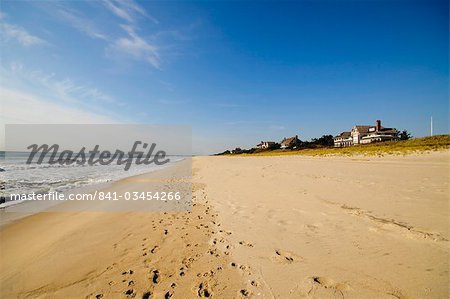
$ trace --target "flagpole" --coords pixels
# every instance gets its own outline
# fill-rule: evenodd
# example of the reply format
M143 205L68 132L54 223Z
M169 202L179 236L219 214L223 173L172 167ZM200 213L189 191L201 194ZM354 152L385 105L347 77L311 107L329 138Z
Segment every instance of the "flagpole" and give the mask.
M431 124L430 129L431 129L430 132L432 137L433 135L433 119L431 115L431 119L430 126Z

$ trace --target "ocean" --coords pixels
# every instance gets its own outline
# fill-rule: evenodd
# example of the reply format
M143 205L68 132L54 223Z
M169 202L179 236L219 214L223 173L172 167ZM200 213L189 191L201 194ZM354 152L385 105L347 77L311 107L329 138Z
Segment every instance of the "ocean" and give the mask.
M10 201L10 194L29 194L31 193L42 194L50 192L63 192L75 188L81 188L109 182L136 175L161 169L183 159L181 156L171 156L169 163L159 166L154 164L144 165L145 164L138 165L134 164L128 171L124 171L124 166L115 164L105 165L78 165L74 163L70 165L50 164L46 163L40 164L35 163L29 164L25 164L29 153L9 152L0 151L0 208L4 208L10 205L19 203L22 201Z

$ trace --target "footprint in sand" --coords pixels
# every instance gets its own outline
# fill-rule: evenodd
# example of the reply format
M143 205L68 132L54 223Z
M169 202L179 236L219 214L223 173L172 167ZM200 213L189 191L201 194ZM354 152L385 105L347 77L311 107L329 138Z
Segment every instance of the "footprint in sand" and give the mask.
M136 295L135 291L132 289L130 289L124 292L124 294L129 298L134 298Z
M240 241L239 244L243 246L252 247L253 247L255 246L251 243L244 241Z
M275 252L274 256L271 257L271 259L275 262L287 264L290 264L295 262L299 262L303 260L303 257L291 252L277 249Z
M153 283L158 284L159 282L160 277L159 272L158 270L154 270L153 273L153 275L152 279Z
M345 298L345 292L350 290L349 284L343 283L339 283L329 278L316 276L314 276L309 278L307 282L310 286L308 292L308 294L314 297L321 298L336 297L336 295L340 295L340 297Z
M211 297L212 294L210 290L209 289L208 284L207 282L203 282L199 285L197 293L199 298L205 297L207 298Z
M130 274L130 275L134 273L133 270L128 270L130 271L126 271L122 272L122 275Z
M250 293L248 290L244 289L243 289L239 291L239 294L243 297L247 297L251 294Z

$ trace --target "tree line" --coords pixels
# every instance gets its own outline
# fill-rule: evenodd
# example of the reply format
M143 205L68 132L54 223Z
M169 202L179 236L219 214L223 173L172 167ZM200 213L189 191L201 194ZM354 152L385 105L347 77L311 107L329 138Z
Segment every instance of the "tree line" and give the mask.
M287 149L293 150L310 149L315 148L334 147L334 135L327 135L323 135L318 138L313 138L309 141L303 141L299 140L299 142L292 147ZM238 154L242 154L246 153L249 154L256 153L264 151L270 151L280 149L281 145L280 143L275 143L270 145L268 149L252 148L248 149L236 148L232 150L227 150L222 152L215 155ZM412 138L412 136L406 129L398 133L398 140L407 140Z

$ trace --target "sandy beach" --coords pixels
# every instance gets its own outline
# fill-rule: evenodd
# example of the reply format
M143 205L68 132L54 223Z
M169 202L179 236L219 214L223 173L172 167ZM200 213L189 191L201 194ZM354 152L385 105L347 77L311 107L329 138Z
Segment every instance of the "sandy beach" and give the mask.
M303 156L265 157L198 157L193 159L193 212L164 213L160 212L115 212L39 213L0 227L1 249L0 291L3 298L239 298L447 298L449 294L449 151L418 155L375 157L307 157ZM135 180L149 179L159 174L151 173L113 183L107 190L120 190Z

